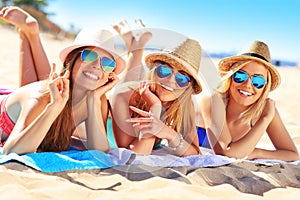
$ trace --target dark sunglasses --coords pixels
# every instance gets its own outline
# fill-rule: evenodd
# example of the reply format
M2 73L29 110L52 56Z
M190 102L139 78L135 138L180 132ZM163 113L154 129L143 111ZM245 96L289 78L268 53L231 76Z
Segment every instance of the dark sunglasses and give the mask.
M253 86L258 89L260 89L266 84L266 80L263 76L259 75L252 75L251 77L251 81ZM248 79L249 75L249 74L242 70L239 70L233 74L233 79L236 83L240 83L244 82Z
M116 66L116 62L114 60L104 56L100 58L100 60L101 66L104 71L108 73L112 72L115 68ZM83 62L90 63L96 61L99 57L98 53L94 51L90 50L83 50L81 53L81 59Z
M170 76L173 72L172 68L171 68L168 66L160 64L161 65L157 66L156 70L155 70L158 77L163 78ZM188 85L190 81L191 81L189 76L180 73L176 73L175 76L176 83L181 87L184 87Z

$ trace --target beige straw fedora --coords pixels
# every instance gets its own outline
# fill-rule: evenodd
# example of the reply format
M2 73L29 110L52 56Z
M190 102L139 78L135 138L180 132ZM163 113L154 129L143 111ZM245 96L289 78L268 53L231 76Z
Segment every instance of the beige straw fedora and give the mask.
M280 75L276 68L271 64L271 59L269 49L267 45L264 42L256 40L252 44L248 50L244 52L242 52L238 55L225 58L219 61L219 70L222 76L226 75L230 70L232 74L234 72L235 72L239 66L233 65L236 63L240 61L257 61L265 65L269 71L271 75L271 87L270 89L271 91L278 87L280 83Z
M82 47L92 46L93 47L97 47L106 51L110 53L113 57L116 62L116 67L114 71L117 74L121 73L124 69L126 65L126 63L124 59L120 56L118 54L115 49L114 44L113 34L110 31L102 29L97 31L88 29L82 29L78 34L75 39L73 43L69 46L63 49L60 53L60 59L63 63L64 62L68 54L75 49Z
M155 61L162 61L172 66L178 67L180 69L184 70L191 76L195 79L196 83L193 87L194 93L196 94L201 93L202 89L199 77L198 75L200 66L202 50L200 44L195 40L190 39L186 39L185 41L178 46L173 50L166 50L166 49L161 51L148 54L145 58L145 62L147 66L147 67L152 68Z

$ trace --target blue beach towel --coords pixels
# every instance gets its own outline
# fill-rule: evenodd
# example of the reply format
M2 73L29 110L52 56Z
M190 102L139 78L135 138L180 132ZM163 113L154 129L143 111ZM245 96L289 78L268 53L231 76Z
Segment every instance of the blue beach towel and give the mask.
M58 153L56 152L51 152L31 153L23 155L18 155L14 153L7 155L2 155L2 148L1 146L0 161L0 165L12 161L17 161L23 164L40 171L50 173L63 171L70 170L84 170L95 169L108 168L117 165L112 160L109 155L103 152L95 150L80 151L76 150L67 151Z

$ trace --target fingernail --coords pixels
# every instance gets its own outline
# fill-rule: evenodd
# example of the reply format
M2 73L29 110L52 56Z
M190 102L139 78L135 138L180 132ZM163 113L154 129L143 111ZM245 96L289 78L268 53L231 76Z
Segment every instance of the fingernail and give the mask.
M136 123L131 125L134 127L136 127L140 125L140 123Z
M143 136L142 132L140 132L139 135L138 139L141 140Z
M144 88L143 88L139 90L139 95L140 95L144 92Z

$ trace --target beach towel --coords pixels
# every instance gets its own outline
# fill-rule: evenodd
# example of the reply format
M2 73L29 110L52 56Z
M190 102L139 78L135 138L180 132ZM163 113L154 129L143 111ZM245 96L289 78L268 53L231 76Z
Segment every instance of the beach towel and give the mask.
M244 161L257 163L263 165L286 164L291 164L300 165L300 161L286 162L278 160L262 159L258 159L250 161L242 159L237 159L219 155L215 155L212 153L207 152L202 155L194 155L182 157L169 154L161 150L154 150L151 155L138 155L130 150L122 148L115 148L106 153L95 150L88 150L84 151L72 150L61 152L51 152L31 153L23 155L19 155L12 153L5 155L0 154L0 165L14 160L39 171L50 173L72 170L86 170L110 168L110 167L124 165L144 165L162 167L181 167L185 166L204 167L216 167Z
M201 148L202 155L193 155L181 157L173 155L167 153L162 149L154 150L151 155L144 156L142 155L136 155L130 162L128 159L127 163L145 165L153 166L170 167L181 167L185 166L204 167L215 167L227 165L233 163L250 162L262 165L270 166L278 164L287 164L300 165L300 160L291 162L281 161L283 160L269 159L256 159L252 160L240 159L230 158L226 156L218 155L214 154L211 149L207 148Z
M2 155L2 150L1 148L0 159L0 164L2 164L13 161L16 161L39 171L51 173L64 171L71 170L85 170L106 168L114 166L118 164L114 163L108 154L100 151L94 150L81 151L75 150L66 151L58 153L56 152L51 152L31 153L22 155L18 155L14 153L11 153L7 155ZM119 162L120 165L124 163Z
M204 167L226 165L236 160L225 157L213 155L198 155L183 157L179 157L158 151L154 151L152 155L143 156L141 155L136 155L133 151L122 148L116 148L107 153L95 150L80 151L74 150L59 152L51 152L31 153L22 155L18 155L14 153L11 153L7 155L3 155L0 152L0 165L12 161L16 161L37 170L50 173L71 170L84 170L108 168L118 165L130 164L135 165L145 165L166 167L193 166Z
M181 157L169 154L160 149L158 150L154 150L151 155L144 156L140 155L137 155L133 161L132 160L131 164L140 164L153 166L170 167L194 166L197 167L214 167L221 166L236 162L239 161L236 159L223 156L211 154L197 155L193 155Z

